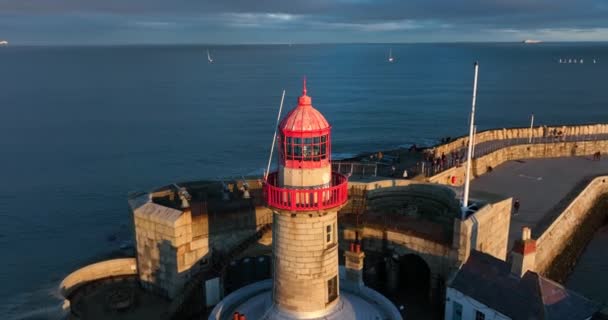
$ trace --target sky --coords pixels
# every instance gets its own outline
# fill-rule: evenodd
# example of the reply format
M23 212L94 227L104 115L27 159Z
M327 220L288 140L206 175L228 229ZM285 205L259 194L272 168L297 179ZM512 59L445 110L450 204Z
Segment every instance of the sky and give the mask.
M524 39L540 39L546 41L608 41L608 0L213 0L0 0L0 39L15 44L158 44L195 43L220 44L265 43L437 42L484 41L520 41Z

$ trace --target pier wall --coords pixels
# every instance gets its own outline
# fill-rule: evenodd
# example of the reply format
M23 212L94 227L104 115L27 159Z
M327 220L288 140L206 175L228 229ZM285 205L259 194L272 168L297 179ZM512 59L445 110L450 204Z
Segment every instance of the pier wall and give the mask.
M67 299L70 297L73 292L81 286L90 282L112 277L125 276L132 276L137 275L137 264L135 258L122 258L116 259L108 260L88 265L73 272L66 277L60 284L59 288L61 295Z
M505 162L515 160L537 158L548 158L574 156L584 156L591 155L598 151L604 151L608 150L608 140L599 140L595 141L561 142L538 144L526 144L510 146L503 148L478 158L473 159L471 168L472 178L483 174ZM429 178L428 182L453 185L463 185L465 178L466 163L458 167L454 167ZM456 177L455 183L452 183L452 176Z
M212 257L212 253L219 257L228 252L253 235L264 225L272 221L272 213L269 209L262 207L254 207L250 201L244 201L245 205L237 204L228 210L220 211L210 207L211 212L189 209L179 210L148 202L134 209L133 214L137 247L139 276L142 286L148 290L172 299L178 295L192 276L209 268Z
M544 275L551 270L553 264L557 262L556 260L575 239L573 239L578 230L585 230L585 224L594 223L590 219L594 213L599 213L593 208L599 203L597 202L608 194L608 176L601 176L592 180L587 186L561 213L542 233L536 240L536 271ZM607 212L599 212L600 221L602 221ZM574 264L576 257L574 257L570 263Z
M532 135L533 138L545 137L550 136L553 130L561 131L564 136L575 136L604 134L608 133L608 124L585 124L587 125L557 126L538 126L531 129L529 127L523 128L510 128L494 129L478 132L475 136L475 144L489 141L515 139L520 138L528 138ZM468 135L460 137L449 143L438 146L434 148L436 155L440 155L443 153L448 154L453 151L460 149L468 144Z
M414 254L424 261L430 272L429 287L434 294L443 290L445 280L464 263L473 249L492 255L502 260L506 260L512 199L508 198L485 204L476 212L461 221L459 216L455 217L449 207L452 201L456 201L453 193L444 192L445 188L431 185L408 182L400 183L390 180L369 182L367 196L371 197L366 204L373 211L382 205L374 202L397 201L396 197L406 199L411 195L415 196L420 215L416 221L402 222L398 215L386 215L384 220L365 219L364 221L355 220L356 215L343 216L339 219L340 237L339 242L341 251L348 250L349 243L359 240L362 244L362 248L369 256L366 262L366 272L378 274L378 262L389 257L398 262ZM426 228L436 230L440 223L425 220L424 213L440 214L445 211L446 215L453 214L446 223L450 224L448 239L441 238ZM436 209L427 212L428 207ZM435 206L445 202L445 206ZM419 230L422 226L426 230Z
M456 248L457 260L460 263L465 263L469 256L471 249L486 253L502 260L506 260L507 256L508 238L510 223L512 202L512 198L485 205L476 212L468 217L463 222L459 219L454 219L453 247Z

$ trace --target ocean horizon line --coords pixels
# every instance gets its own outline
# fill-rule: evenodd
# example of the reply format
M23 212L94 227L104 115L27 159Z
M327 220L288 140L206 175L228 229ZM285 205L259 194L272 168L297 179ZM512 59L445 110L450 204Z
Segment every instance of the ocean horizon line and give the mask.
M293 42L253 43L218 43L186 42L182 43L178 42L172 43L168 42L148 43L14 43L10 42L6 47L153 47L204 46L225 47L248 46L308 46L331 45L438 45L461 44L523 44L524 40L502 41L424 41L402 42ZM548 41L543 41L533 44L527 44L530 46L534 46L550 44L608 44L608 40L598 41L580 41L570 40Z

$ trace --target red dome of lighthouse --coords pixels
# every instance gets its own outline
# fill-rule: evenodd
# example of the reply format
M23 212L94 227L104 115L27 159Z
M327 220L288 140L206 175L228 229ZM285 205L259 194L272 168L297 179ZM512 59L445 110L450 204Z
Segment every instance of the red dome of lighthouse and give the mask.
M280 122L279 129L284 133L307 132L316 132L327 131L330 129L330 125L322 114L311 105L311 98L307 95L306 80L304 80L303 93L299 98L297 107L290 111L284 119Z

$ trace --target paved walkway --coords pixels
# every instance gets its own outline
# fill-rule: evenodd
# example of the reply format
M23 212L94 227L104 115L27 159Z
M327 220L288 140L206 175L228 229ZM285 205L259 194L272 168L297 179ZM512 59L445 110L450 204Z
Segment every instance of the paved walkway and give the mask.
M521 206L519 212L512 215L509 237L510 245L521 236L521 227L528 226L535 229L543 220L548 215L556 214L552 208L556 207L564 197L568 196L574 187L580 186L582 180L590 176L608 174L608 159L604 158L600 161L592 161L590 157L568 157L564 158L536 159L509 161L497 167L490 173L485 174L471 182L472 198L475 192L488 192L507 197L513 197L520 200Z

